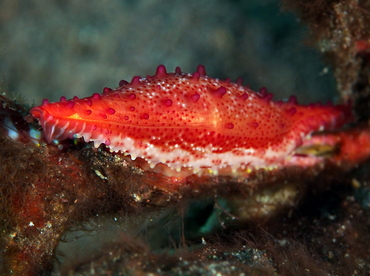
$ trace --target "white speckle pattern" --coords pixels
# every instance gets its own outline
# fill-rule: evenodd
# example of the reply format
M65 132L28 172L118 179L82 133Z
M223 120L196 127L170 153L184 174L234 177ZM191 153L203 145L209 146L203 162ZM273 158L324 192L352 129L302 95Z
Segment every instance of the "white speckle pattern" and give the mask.
M91 97L44 104L31 110L31 114L40 121L48 141L55 139L61 140L74 137L83 137L86 142L93 141L95 148L104 143L112 151L131 155L132 161L139 157L147 161L151 168L161 163L165 164L174 171L180 171L184 168L193 172L200 172L205 169L214 174L226 168L233 172L241 169L249 171L254 168L272 168L286 166L290 161L295 149L301 145L313 131L331 129L341 125L351 118L346 106L298 105L294 99L284 102L272 102L270 94L265 91L255 93L247 87L201 75L205 72L203 67L193 74L177 73L168 74L163 66L159 66L156 75L140 79L136 77L128 84L100 95L95 94Z

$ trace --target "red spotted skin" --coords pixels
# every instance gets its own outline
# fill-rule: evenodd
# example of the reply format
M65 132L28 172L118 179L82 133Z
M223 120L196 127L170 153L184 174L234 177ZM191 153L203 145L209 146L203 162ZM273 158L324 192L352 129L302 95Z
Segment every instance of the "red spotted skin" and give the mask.
M213 174L224 168L229 168L233 171L261 167L280 167L288 164L293 152L312 132L324 129L332 129L340 126L352 118L347 106L298 105L293 97L287 102L274 102L264 88L258 93L238 84L211 78L205 75L204 67L200 66L194 74L183 73L177 68L175 73L167 73L164 66L159 66L155 75L144 78L134 77L131 83L120 81L121 86L113 90L105 87L103 93L80 99L75 98L67 101L63 97L60 102L52 103L45 101L42 105L31 109L31 114L40 121L48 141L65 139L69 137L82 137L87 141L94 141L96 147L103 143L113 151L120 151L130 154L132 159L139 157L145 160L153 167L160 163L166 164L170 169L179 171L186 168L196 173L205 168Z

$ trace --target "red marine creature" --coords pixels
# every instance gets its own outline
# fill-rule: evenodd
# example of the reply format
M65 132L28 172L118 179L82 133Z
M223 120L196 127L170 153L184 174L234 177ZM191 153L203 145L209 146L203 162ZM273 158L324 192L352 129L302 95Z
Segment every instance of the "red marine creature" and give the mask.
M221 80L207 77L203 66L199 66L196 72L191 74L181 72L180 68L176 68L175 73L167 73L165 66L159 65L154 76L134 77L130 83L122 81L117 89L104 88L103 94L98 94L82 99L75 98L67 101L63 96L59 102L51 103L45 100L42 105L31 109L33 117L38 118L48 142L82 136L86 142L93 141L96 148L103 143L113 151L130 155L132 160L139 158L145 160L151 168L168 176L196 174L245 175L257 168L274 169L293 165L297 166L310 165L320 162L321 158L311 154L302 154L299 150L310 144L311 134L315 132L335 129L352 120L350 105L324 106L319 104L299 105L294 96L285 102L281 101L275 102L271 100L272 96L264 87L257 93L242 85L240 81L233 83L228 80Z
M41 275L39 271L52 271L54 252L59 240L68 229L89 219L98 212L117 212L117 207L136 216L151 216L152 211L180 205L187 200L204 200L219 196L229 203L227 209L239 222L263 220L285 208L294 206L309 184L310 191L316 185L326 187L334 170L337 177L370 157L370 127L366 125L343 128L354 119L349 105L299 105L293 96L287 101L274 102L264 87L256 93L238 83L206 77L204 66L200 66L194 74L182 73L178 67L174 73L168 73L161 64L155 75L144 78L134 77L130 83L122 80L118 89L105 88L103 94L95 94L89 98L66 100L64 96L55 104L45 100L42 105L31 109L31 115L39 120L43 132L34 131L29 115L23 118L27 111L1 96L3 111L0 115L0 137L3 148L0 157L5 173L2 181L3 209L5 225L2 240L4 246L2 275ZM121 153L108 153L103 146L98 150L79 142L76 147L67 138L80 138L98 147L103 144L112 151ZM50 143L58 141L71 150L61 151L52 145L37 146L44 138Z

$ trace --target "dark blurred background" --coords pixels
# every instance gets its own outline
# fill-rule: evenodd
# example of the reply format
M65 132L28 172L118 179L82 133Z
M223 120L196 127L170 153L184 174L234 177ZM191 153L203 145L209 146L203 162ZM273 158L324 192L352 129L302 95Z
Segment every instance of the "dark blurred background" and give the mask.
M88 96L96 92L101 92L104 86L115 88L121 79L129 80L136 75L146 76L154 73L157 65L164 64L171 73L177 65L185 72L193 72L198 64L205 64L209 76L221 78L229 77L233 80L240 77L255 90L265 85L279 100L296 93L300 102L325 101L333 99L336 95L334 82L330 70L321 59L319 52L307 46L307 31L293 14L282 12L279 1L273 0L201 0L108 0L39 0L35 1L19 0L0 0L0 79L1 89L13 94L23 96L29 104L39 104L44 97L56 102L64 94L68 99L76 95L80 97Z

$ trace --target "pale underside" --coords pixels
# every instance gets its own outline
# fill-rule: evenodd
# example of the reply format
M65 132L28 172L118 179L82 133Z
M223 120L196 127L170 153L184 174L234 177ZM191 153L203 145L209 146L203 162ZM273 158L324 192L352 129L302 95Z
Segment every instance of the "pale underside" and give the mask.
M118 136L111 138L108 144L104 134L94 139L89 139L87 135L81 134L74 137L83 137L86 142L93 141L96 148L103 144L107 144L111 152L120 152L130 156L133 161L138 157L146 161L151 169L173 176L182 176L192 174L196 174L200 175L209 174L215 175L222 174L242 175L258 169L272 170L287 166L309 166L318 162L320 158L313 156L295 156L294 152L297 147L295 141L283 141L285 148L280 151L276 151L269 147L264 150L260 150L240 148L237 149L238 155L231 151L220 153L216 153L212 152L211 148L198 148L199 153L197 156L189 152L178 147L174 147L171 151L150 144L146 144L142 147L136 147L134 140L128 137L123 138ZM309 141L310 135L304 137L304 141Z

